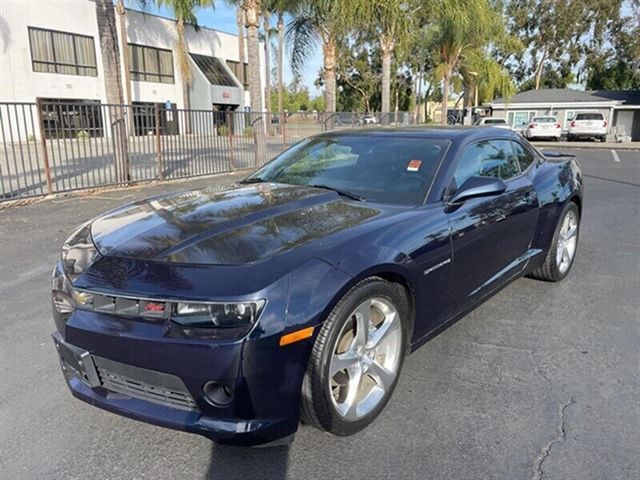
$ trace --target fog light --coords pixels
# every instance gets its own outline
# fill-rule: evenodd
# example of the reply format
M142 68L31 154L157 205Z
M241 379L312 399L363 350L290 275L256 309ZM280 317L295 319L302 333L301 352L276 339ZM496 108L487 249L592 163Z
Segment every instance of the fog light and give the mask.
M208 402L214 406L219 407L224 407L229 405L233 399L233 392L230 387L214 381L209 381L203 385L203 395Z

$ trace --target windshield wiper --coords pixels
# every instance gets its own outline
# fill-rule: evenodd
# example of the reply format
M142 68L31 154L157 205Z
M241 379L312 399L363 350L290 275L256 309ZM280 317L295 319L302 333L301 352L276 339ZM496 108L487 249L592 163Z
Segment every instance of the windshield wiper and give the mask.
M365 202L366 200L365 198L356 194L346 191L329 186L321 184L311 184L307 186L324 189L333 191L337 193L342 196L358 201Z
M239 181L238 183L243 184L248 184L263 183L268 182L267 180L259 177L250 177Z

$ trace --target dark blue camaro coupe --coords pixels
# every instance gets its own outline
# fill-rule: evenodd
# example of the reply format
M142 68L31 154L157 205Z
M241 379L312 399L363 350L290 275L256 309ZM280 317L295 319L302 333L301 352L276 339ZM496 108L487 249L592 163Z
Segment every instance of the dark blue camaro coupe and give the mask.
M521 137L507 130L482 129L376 130L333 132L311 137L295 145L238 184L224 190L213 188L152 198L115 209L80 226L65 243L53 277L53 311L57 331L53 336L72 395L100 408L162 426L198 433L222 443L250 445L290 440L302 421L339 436L360 431L379 415L395 388L405 356L512 281L526 274L547 281L561 281L571 269L577 247L582 206L582 176L575 159L540 154Z

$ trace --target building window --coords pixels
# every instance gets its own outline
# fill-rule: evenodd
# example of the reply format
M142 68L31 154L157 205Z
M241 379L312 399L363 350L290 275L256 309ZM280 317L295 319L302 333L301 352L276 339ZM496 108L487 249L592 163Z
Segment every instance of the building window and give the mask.
M29 36L33 71L86 76L97 76L96 56L93 37L75 34L29 27Z
M162 135L175 135L179 133L177 105L171 102L169 110L166 103L138 102L133 102L132 107L134 127L134 132L136 136L155 135L157 130ZM159 120L158 129L156 128L157 124Z
M240 81L240 63L235 61L227 60L226 63L229 68L237 79ZM243 72L244 86L245 90L249 88L248 75L248 63L245 62Z
M133 44L129 44L130 66L131 80L175 84L173 65L173 59L172 52L168 50Z
M45 138L53 139L60 138L81 138L102 137L104 133L100 102L96 100L72 99L39 99L39 104L42 109L42 114Z
M537 113L536 111L512 111L507 113L507 123L512 127L517 129L521 129L525 127L529 122Z
M196 54L190 54L197 66L202 72L210 83L212 85L235 87L238 87L238 83L233 77L222 62L218 58L214 57Z

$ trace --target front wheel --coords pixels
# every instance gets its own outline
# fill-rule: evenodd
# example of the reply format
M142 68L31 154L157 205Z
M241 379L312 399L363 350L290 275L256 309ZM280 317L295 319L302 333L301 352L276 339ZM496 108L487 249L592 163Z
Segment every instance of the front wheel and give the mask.
M304 422L336 435L348 435L358 432L374 421L384 408L396 385L405 356L407 331L408 302L403 286L375 277L371 277L354 286L336 305L322 326L313 348L303 383L301 413Z
M557 282L565 278L568 274L573 264L578 245L580 224L580 215L577 205L573 202L569 202L565 207L562 213L553 238L551 246L542 265L531 273L532 277L542 280Z

